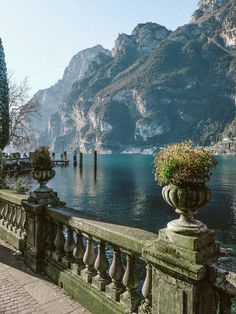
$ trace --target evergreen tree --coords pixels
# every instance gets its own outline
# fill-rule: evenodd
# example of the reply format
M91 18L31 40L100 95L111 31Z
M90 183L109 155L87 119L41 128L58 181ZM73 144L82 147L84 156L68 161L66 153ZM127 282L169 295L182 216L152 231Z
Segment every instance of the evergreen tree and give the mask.
M5 56L3 48L1 38L0 41L0 150L3 150L6 145L7 145L9 137L9 93L7 77L7 72L5 60Z

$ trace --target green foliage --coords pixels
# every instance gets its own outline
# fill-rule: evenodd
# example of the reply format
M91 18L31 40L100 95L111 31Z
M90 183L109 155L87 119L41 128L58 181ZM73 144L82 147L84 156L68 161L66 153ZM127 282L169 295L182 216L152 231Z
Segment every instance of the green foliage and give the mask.
M3 150L6 145L7 145L9 137L9 94L7 78L7 73L5 61L5 57L1 39L0 40L0 149Z
M158 153L155 157L154 162L154 170L155 180L159 182L160 186L166 183L171 183L182 187L191 185L192 184L200 184L205 181L209 179L211 174L210 171L211 168L216 166L216 161L212 155L206 150L202 148L198 147L193 147L192 142L183 142L176 144L170 145L165 148Z
M30 154L30 158L29 158L33 168L35 169L33 170L51 170L53 166L53 163L51 158L50 155L48 147L44 146L40 146L40 147Z
M30 186L22 180L20 179L18 180L17 181L15 185L14 190L20 194L26 194L26 192L28 192L30 188Z

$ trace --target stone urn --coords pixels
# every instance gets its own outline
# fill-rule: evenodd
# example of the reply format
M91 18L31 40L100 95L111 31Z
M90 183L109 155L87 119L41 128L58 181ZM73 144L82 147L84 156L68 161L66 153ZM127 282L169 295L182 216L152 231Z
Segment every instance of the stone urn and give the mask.
M177 233L187 234L192 235L201 233L207 231L207 226L201 222L194 219L193 215L197 213L198 209L206 204L210 200L211 196L211 190L202 183L191 184L188 186L183 188L172 184L164 187L162 191L162 195L165 201L170 205L175 208L175 211L180 214L180 218L172 221L167 224L168 229Z
M39 183L40 186L34 191L39 192L50 192L53 190L47 187L47 182L52 179L55 175L55 170L51 169L38 170L34 169L32 173L34 179L36 179Z

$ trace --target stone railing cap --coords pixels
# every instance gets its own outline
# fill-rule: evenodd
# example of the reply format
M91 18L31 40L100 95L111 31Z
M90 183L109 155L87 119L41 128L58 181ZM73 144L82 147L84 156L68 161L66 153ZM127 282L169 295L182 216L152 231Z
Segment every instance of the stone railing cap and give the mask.
M129 251L132 251L141 255L144 245L158 238L158 234L136 228L109 222L99 219L98 218L80 211L65 207L60 208L56 208L48 207L48 214L54 219L66 225L70 225L72 228L77 229L92 236L106 241L112 244L120 247Z
M214 283L214 285L227 293L231 295L236 296L236 258L234 257L220 257L217 261L211 265L212 276Z
M27 195L20 194L15 191L9 190L0 190L0 199L2 199L6 201L17 205L21 205L23 200L27 200L29 196Z

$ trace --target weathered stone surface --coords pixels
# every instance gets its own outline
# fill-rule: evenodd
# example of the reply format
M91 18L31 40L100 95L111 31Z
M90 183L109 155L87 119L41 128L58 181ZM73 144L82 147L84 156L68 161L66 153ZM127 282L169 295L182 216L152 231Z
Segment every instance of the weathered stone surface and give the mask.
M215 235L210 231L197 237L194 237L177 234L164 228L160 232L160 238L156 241L152 242L151 246L146 246L143 250L143 257L153 263L174 271L181 276L189 277L195 280L199 280L205 276L206 269L204 265L210 259L217 257L219 253L219 247L213 240Z
M22 201L28 199L28 195L23 195L11 190L0 190L0 199L2 199L6 201L14 204L21 205Z
M45 262L45 270L49 277L60 286L62 286L70 295L84 306L93 313L98 314L123 314L127 313L122 305L109 299L105 294L86 282L80 277L73 275L70 271L66 270L61 266L57 263L53 262L52 260L46 259Z
M136 228L114 224L109 222L101 221L94 216L79 212L78 210L74 210L71 208L65 207L55 208L51 207L46 213L53 219L62 223L66 225L69 219L71 228L77 229L76 228L87 234L93 234L93 236L102 240L108 241L113 244L128 250L134 251L141 255L143 246L154 240L158 239L158 234Z
M214 234L211 230L197 236L189 236L175 233L167 229L162 229L160 232L160 238L149 246L144 248L142 256L153 264L153 288L152 292L153 300L153 313L164 314L164 313L177 314L187 313L190 314L198 313L205 314L216 313L216 308L218 300L212 285L209 281L209 277L207 269L207 263L219 256L219 249L214 240Z
M199 281L183 280L177 278L176 273L171 274L170 272L161 271L157 269L154 269L153 276L153 313L164 314L180 314L184 313L193 314L197 313L206 314L216 314L216 301L217 301L215 293L212 288L207 282L203 280Z
M150 305L152 304L152 314L200 314L215 314L219 299L221 309L228 310L221 313L230 313L231 298L235 293L236 278L235 273L235 261L231 258L219 258L219 248L215 241L214 232L210 231L193 236L178 234L167 229L161 229L159 235L139 229L117 225L99 220L91 216L65 207L57 208L42 206L26 199L23 203L27 214L27 244L24 253L27 264L36 272L42 270L61 287L95 314L119 314L135 312L150 313ZM139 284L134 255L145 260L149 274L146 278L146 287L142 290L147 307L139 308L140 300L137 294L137 288ZM45 291L37 294L35 282L25 280L28 285L28 292L44 305L44 298L54 297ZM109 274L113 282L108 285L107 276L108 265L105 248L106 242L113 245L113 260L110 266ZM121 258L121 250L126 256L126 265ZM215 292L215 286L220 290L220 299ZM83 242L85 237L87 241L86 251ZM94 241L98 243L97 249L94 248ZM45 231L50 232L50 237L46 236ZM75 246L74 239L74 233L77 234ZM49 304L47 310L54 307ZM67 233L65 237L64 231L66 226ZM48 302L54 304L53 298ZM125 274L122 265L125 264ZM80 271L85 264L86 268ZM0 229L5 229L4 224ZM13 211L9 211L10 216Z
M211 264L210 269L211 267L211 275L214 285L227 293L232 296L236 296L236 257L220 257L215 263Z
M16 233L11 232L7 229L0 227L0 237L20 251L23 252L25 247L25 239L20 236Z
M26 228L27 232L26 245L24 253L25 259L27 264L36 272L42 271L42 265L43 267L42 261L44 256L46 245L46 240L44 232L44 224L45 226L44 218L45 220L44 213L44 207L27 201L22 202L22 203L26 211Z

